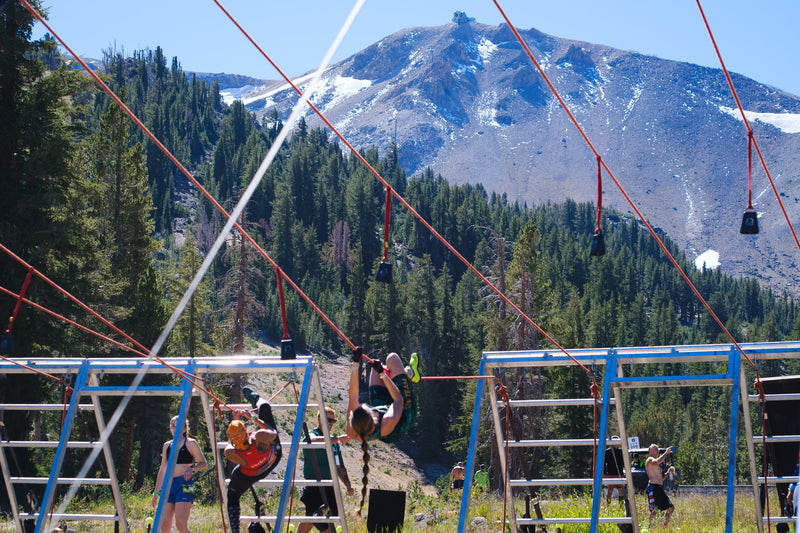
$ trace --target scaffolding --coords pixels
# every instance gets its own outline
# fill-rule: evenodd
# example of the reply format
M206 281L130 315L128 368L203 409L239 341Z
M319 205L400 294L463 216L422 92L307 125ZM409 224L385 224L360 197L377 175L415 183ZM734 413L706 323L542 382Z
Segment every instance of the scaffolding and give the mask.
M506 500L509 524L513 532L523 525L535 528L571 523L588 525L592 533L597 532L600 524L629 524L635 533L639 532L630 459L621 394L624 389L652 387L690 387L727 386L732 387L728 439L726 533L732 533L737 434L739 423L740 408L744 410L743 422L748 450L750 476L755 504L754 519L760 533L767 518L762 516L758 485L765 480L757 475L755 446L762 442L762 436L754 436L750 416L751 403L759 401L758 396L749 395L745 371L746 362L737 348L731 344L721 344L569 350L572 359L560 350L519 351L513 352L484 352L478 374L499 376L511 369L573 366L576 360L586 367L594 369L598 383L602 382L597 440L564 437L550 440L518 440L503 434L500 411L507 404L498 398L494 380L487 380L486 387L478 386L476 394L466 468L467 480L473 480L479 428L483 415L483 394L487 391L494 428L496 449L573 446L593 447L598 442L593 477L566 479L507 479L504 453L498 453L503 480L502 494ZM555 486L592 486L592 510L590 517L564 518L517 518L514 506L514 489ZM740 344L741 348L752 361L800 358L800 343L796 342ZM603 484L626 484L631 516L621 517L600 517ZM595 406L594 398L548 398L511 399L507 406L508 410L546 407L555 409L567 406ZM713 363L714 374L653 375L657 365L676 363ZM606 445L619 444L623 452L625 478L603 478L604 456ZM471 491L467 487L463 492L458 529L459 533L467 531ZM607 435L611 405L615 407L619 441L611 441ZM767 437L767 441L800 442L799 435L783 435L779 437ZM798 481L796 477L792 478L768 476L767 483ZM770 517L773 522L793 520L785 517ZM787 398L767 397L767 401Z
M181 398L178 427L183 427L192 398L200 398L210 443L216 442L213 403L206 393L183 378L178 385L154 386L143 384L145 376L174 374L169 367L197 376L199 380L210 381L215 375L238 374L259 375L288 373L289 379L302 384L298 402L273 404L273 411L289 411L295 422L290 438L282 438L285 462L284 479L274 479L275 473L256 483L256 487L281 487L280 498L276 514L263 516L241 516L243 522L267 522L278 533L290 523L311 522L339 525L343 533L349 531L344 516L313 517L288 515L290 498L295 486L332 487L339 510L344 510L338 479L318 480L294 479L300 449L325 448L329 464L334 464L331 436L326 424L321 425L325 443L306 443L303 439L307 408L325 409L319 367L310 356L287 360L276 357L238 355L234 356L199 358L164 358L159 361L142 358L83 359L79 358L47 358L0 361L0 375L31 374L29 367L51 375L65 376L65 381L74 382L69 403L36 404L0 403L0 411L61 411L65 413L58 441L36 440L12 441L5 437L0 440L0 464L13 518L18 532L27 532L35 520L35 533L45 532L55 521L104 521L113 523L114 530L126 533L134 529L128 522L108 438L131 397L172 396ZM109 487L115 512L103 514L54 512L58 485L78 487L96 485ZM7 455L20 448L54 449L54 460L48 477L12 476ZM67 450L77 448L92 450L84 470L102 455L104 477L81 476L70 478L60 477ZM46 485L39 510L21 513L16 495L15 486ZM91 442L72 440L73 426L77 413L93 412L99 439ZM99 404L102 397L119 397L121 404L107 423ZM227 443L218 443L213 463L218 479L226 481L221 451ZM172 446L161 495L166 494L177 454L177 446ZM152 532L158 532L165 499L161 496L154 520ZM125 385L104 385L104 379L112 376L117 384L129 379ZM251 408L247 405L230 405L238 409ZM285 443L290 441L288 454ZM222 498L227 498L222 486Z

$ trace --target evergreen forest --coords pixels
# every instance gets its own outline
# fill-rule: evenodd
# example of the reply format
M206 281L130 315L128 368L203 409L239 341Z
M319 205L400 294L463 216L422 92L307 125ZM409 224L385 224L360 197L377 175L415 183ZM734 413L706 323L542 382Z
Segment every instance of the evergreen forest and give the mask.
M71 58L61 55L53 38L31 39L32 18L22 5L11 2L0 13L0 187L0 244L147 347L152 346L226 221L216 209ZM374 353L421 354L424 375L474 375L483 350L548 349L550 341L519 318L417 219L394 200L391 209L389 255L394 279L389 284L375 280L382 257L386 192L380 183L328 133L299 121L264 176L239 223L321 310L355 343ZM399 165L396 147L384 153L365 145L360 153L452 246L564 348L729 343L640 221L606 208L602 215L606 255L590 257L596 206L567 200L560 204L527 205L490 191L487 185L453 185L430 170L409 177ZM218 84L199 81L158 46L129 55L105 50L100 74L107 84L227 211L232 210L284 125L275 111L259 121L238 101L224 103ZM283 332L276 276L271 266L234 230L161 351L160 356L220 356L247 351L253 340L279 345ZM682 465L684 484L725 483L726 422L732 397L726 387L633 390L625 406L628 433L645 442L670 443L688 452ZM664 234L661 238L730 332L741 342L800 339L800 317L795 297L776 293L751 278L733 278L716 269L697 270ZM466 454L476 383L423 381L418 387L419 417L412 433L419 461L447 463ZM169 399L135 398L111 438L119 478L137 489L153 479L168 422ZM129 357L129 352L24 304L13 321L13 357ZM284 284L287 325L297 351L324 358L349 357L349 347L306 301ZM590 378L576 367L506 375L512 395L533 387L540 396L570 394L589 397ZM592 412L577 410L569 415L546 414L525 421L526 438L592 438ZM591 469L591 455L567 449L528 457L534 475L586 477ZM100 321L34 276L24 296L94 330L106 331ZM0 378L0 397L37 402L61 397L58 388L33 375L13 380ZM2 415L4 439L25 440L34 432L59 431L42 425L31 412ZM1 287L18 294L29 271L6 252L0 258ZM799 373L793 362L763 362L761 376ZM16 453L21 472L45 468L34 455ZM496 461L486 423L480 462ZM218 393L240 399L242 381L232 380ZM17 299L4 292L0 302L5 316L12 316ZM746 453L740 453L739 481L747 480ZM666 374L684 371L679 365L662 369ZM169 377L148 377L153 385Z

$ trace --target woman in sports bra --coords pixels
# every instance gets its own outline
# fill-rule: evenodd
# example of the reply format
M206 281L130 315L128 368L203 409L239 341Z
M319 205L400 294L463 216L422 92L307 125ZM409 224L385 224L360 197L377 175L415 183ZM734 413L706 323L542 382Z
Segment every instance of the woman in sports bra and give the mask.
M179 532L184 533L190 533L188 526L188 521L194 498L194 480L192 476L194 472L206 469L208 465L200 447L196 440L188 436L188 422L182 433L177 439L179 446L170 487L164 507L160 531L171 532L173 520ZM162 447L162 459L156 480L155 491L152 498L151 505L156 508L159 495L163 486L173 440L167 440ZM174 416L170 423L170 432L174 437L179 416Z
M389 443L395 442L412 424L416 416L416 401L410 382L420 382L419 361L416 353L411 354L409 367L404 367L400 356L393 352L387 356L385 367L377 360L370 363L369 392L370 404L359 404L359 377L360 365L363 355L361 347L354 349L349 389L348 414L346 432L350 439L361 443L363 462L362 494L358 515L363 507L367 489L367 477L369 470L369 440L376 439Z

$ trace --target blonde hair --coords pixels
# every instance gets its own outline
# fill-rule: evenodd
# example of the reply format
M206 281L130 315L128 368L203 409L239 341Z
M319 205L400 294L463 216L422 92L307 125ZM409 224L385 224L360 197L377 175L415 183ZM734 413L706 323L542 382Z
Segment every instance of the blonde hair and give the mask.
M351 426L358 435L361 441L362 457L364 465L362 469L363 475L362 480L361 499L357 516L361 518L361 515L367 491L370 455L368 442L375 428L375 423L372 417L371 410L368 406L362 404L353 410L351 414Z
M184 421L184 428L183 435L185 438L189 438L188 429L189 431L188 415ZM175 421L176 429L177 431L177 422L179 418L179 415L176 415L171 418L171 422Z
M226 432L230 443L237 449L243 449L248 439L247 430L245 424L240 420L232 420L228 426Z

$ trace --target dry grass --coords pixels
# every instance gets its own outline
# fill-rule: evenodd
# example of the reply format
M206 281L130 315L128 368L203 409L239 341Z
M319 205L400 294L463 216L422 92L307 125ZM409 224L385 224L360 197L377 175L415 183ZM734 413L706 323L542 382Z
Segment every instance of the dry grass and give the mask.
M435 496L426 496L419 485L408 488L404 532L452 533L457 530L460 505L460 493L448 493ZM657 525L649 530L655 532L713 533L725 531L725 494L711 496L679 495L672 497L676 510L668 527ZM503 517L503 503L495 494L473 496L469 512L468 532L494 533L500 531L499 525ZM562 517L589 516L591 502L590 498L573 497L542 502L544 515L549 518ZM189 524L193 533L217 533L223 531L219 506L195 504ZM126 503L129 523L133 532L146 531L146 518L153 515L148 494L138 493L129 496ZM738 533L757 532L751 496L737 494L732 529ZM362 533L367 532L365 520L356 517L355 512L358 506L358 496L344 497L349 532ZM82 533L106 533L114 529L108 522L74 522L67 524L68 529ZM98 504L84 501L78 503L81 512L109 512L112 505L108 502ZM646 501L643 495L637 495L636 500L641 530L647 529ZM584 525L561 525L562 533L584 532L589 529ZM277 504L277 494L271 494L264 499L268 509L274 509ZM16 531L11 522L0 523L0 533ZM601 516L620 513L619 507L609 509L604 502ZM248 497L243 503L245 513L252 513L251 501ZM601 525L601 532L620 531L613 525ZM298 502L295 498L293 514L303 514ZM516 504L518 516L523 513L521 497ZM548 531L558 531L552 526Z

